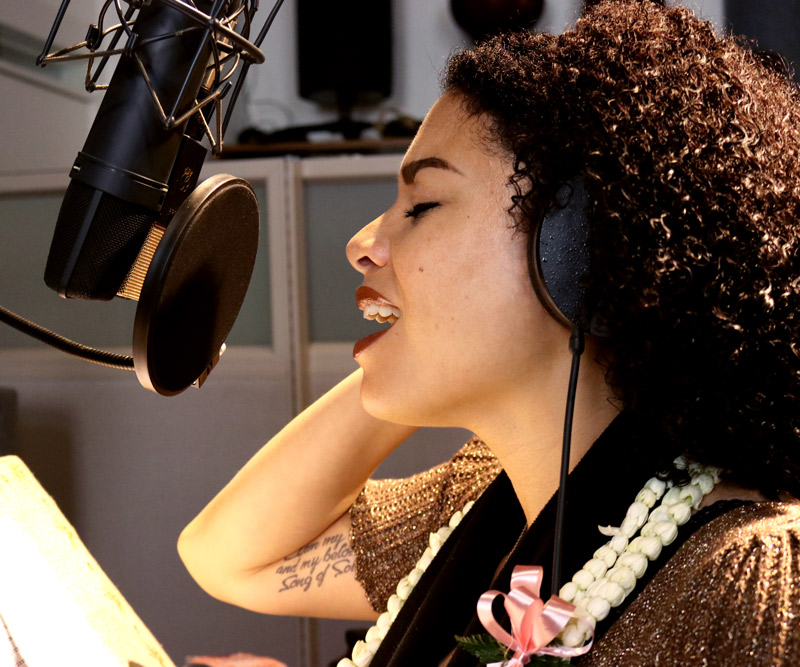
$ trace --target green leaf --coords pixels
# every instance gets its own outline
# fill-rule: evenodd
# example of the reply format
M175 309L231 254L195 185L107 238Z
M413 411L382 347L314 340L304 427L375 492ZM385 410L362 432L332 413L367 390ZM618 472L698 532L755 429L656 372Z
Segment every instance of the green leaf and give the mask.
M475 656L483 663L497 662L504 661L508 658L509 652L507 648L501 644L492 636L488 634L483 634L479 635L472 635L467 637L457 636L455 638L460 647Z
M460 647L478 658L484 664L496 662L504 662L511 657L511 651L501 644L490 633L465 637L459 636L454 637ZM561 667L571 664L570 661L556 656L538 655L532 655L527 667Z
M555 656L539 655L533 655L527 667L534 667L538 666L545 667L560 667L571 664L570 660L569 660Z

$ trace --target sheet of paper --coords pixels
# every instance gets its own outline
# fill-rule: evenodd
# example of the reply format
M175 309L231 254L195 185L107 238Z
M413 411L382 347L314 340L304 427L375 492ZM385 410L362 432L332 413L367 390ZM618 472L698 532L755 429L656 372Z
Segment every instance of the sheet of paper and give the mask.
M175 667L155 638L101 568L57 506L20 459L14 456L0 457L0 614L28 667ZM3 646L0 640L0 667L3 667Z
M31 538L10 517L0 517L0 571L0 608L7 627L28 667L51 667L56 664L65 667L83 667L90 665L101 667L117 667L124 664L112 655L86 620L81 610L49 567Z

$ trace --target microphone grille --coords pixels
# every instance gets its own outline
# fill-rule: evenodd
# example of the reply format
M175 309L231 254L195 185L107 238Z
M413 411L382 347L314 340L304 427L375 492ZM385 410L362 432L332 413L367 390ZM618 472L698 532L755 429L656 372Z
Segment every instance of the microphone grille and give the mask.
M65 297L95 300L109 300L116 295L157 217L157 213L113 196L72 178L66 192L57 221L45 271L45 283Z

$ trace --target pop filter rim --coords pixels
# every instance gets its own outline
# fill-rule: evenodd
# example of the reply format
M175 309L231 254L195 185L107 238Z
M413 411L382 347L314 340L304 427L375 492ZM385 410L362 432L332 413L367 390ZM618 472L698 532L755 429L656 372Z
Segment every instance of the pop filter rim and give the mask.
M243 301L253 271L258 241L259 218L257 198L250 184L243 179L226 174L219 174L204 181L192 192L175 214L157 247L147 272L135 316L133 336L133 360L138 380L145 388L164 396L176 395L206 376L214 366ZM210 264L216 286L221 280L225 284L213 294L213 320L204 331L187 331L192 340L197 337L210 338L207 344L177 371L163 361L165 340L175 336L172 326L174 319L170 311L177 299L191 287L192 280L186 281L187 272L191 279L207 269ZM225 211L224 225L219 218L220 208ZM205 237L213 237L214 245L205 242ZM187 345L188 355L194 353Z

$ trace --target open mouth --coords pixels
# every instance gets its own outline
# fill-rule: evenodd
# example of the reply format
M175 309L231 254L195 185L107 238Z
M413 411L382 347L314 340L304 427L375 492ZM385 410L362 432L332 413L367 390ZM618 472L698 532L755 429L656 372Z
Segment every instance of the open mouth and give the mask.
M362 286L357 289L356 294L357 305L359 309L363 311L363 318L369 320L376 320L380 323L388 322L393 325L401 316L401 311L373 289L368 287Z
M357 307L363 311L363 318L369 320L375 320L381 323L389 322L390 328L401 316L401 311L372 288L362 286L357 289L356 293ZM387 328L360 339L355 345L353 352L354 357L358 357L360 353L386 333L389 329Z
M400 317L400 310L392 306L371 303L363 308L363 315L364 319L372 320L376 320L380 323L388 322L393 325Z

